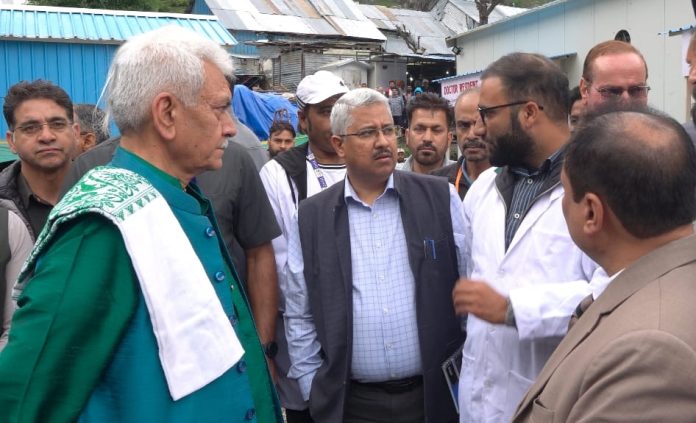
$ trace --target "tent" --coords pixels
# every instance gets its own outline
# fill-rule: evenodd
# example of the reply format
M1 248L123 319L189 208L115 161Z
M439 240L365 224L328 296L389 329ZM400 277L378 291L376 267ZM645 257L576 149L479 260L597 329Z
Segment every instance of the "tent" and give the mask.
M242 85L235 85L234 89L233 104L234 111L239 120L247 126L258 136L260 140L267 140L269 137L269 129L272 124L276 112L284 109L288 114L284 114L296 129L298 121L297 114L297 106L281 95L268 93L259 93L251 90L247 87Z

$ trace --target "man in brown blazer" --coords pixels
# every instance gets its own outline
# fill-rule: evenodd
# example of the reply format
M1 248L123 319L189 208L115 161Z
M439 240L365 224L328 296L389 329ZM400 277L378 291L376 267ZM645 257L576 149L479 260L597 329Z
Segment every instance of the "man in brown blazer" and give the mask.
M687 134L677 122L656 112L646 111L615 111L597 117L578 130L569 145L561 178L565 189L563 211L572 238L582 250L602 266L613 279L603 292L595 292L576 309L579 318L550 358L518 407L512 422L696 422L696 239L692 225L696 212L696 152Z

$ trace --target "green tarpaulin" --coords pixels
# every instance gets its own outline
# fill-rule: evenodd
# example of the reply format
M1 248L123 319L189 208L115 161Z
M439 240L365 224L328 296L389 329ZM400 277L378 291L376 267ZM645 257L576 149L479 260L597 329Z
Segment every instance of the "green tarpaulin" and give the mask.
M6 140L2 140L1 142L0 140L0 163L9 162L13 161L17 159L17 156L11 152Z

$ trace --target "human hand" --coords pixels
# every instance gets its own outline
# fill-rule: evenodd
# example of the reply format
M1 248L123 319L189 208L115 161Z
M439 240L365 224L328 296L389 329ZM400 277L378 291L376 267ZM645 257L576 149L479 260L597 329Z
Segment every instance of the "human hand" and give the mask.
M508 300L484 281L478 281L464 278L460 278L453 291L453 301L456 313L460 315L469 313L487 322L497 324L504 324L508 305Z

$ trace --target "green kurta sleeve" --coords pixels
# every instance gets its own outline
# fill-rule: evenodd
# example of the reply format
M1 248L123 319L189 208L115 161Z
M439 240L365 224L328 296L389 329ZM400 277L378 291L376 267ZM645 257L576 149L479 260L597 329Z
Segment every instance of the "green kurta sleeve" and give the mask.
M104 218L92 214L79 218L61 228L38 261L34 275L28 283L18 303L19 307L13 318L8 346L0 353L0 419L7 422L66 422L76 420L97 383L132 316L138 300L138 282L118 229Z

